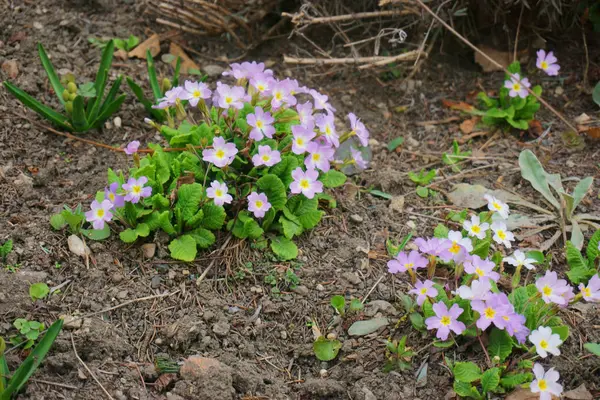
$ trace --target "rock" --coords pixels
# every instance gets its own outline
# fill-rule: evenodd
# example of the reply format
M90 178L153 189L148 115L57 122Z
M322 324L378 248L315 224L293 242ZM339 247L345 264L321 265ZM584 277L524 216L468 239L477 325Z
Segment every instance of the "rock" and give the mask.
M68 238L68 246L70 251L75 254L79 256L88 256L91 254L91 250L89 248L78 236L74 235L70 235Z
M413 230L416 229L416 225L414 221L413 220L409 220L408 222L407 220L406 226L411 229Z
M358 276L358 275L352 272L346 272L342 274L342 278L352 284L357 285L361 282L361 280Z
M404 196L394 196L391 201L389 206L390 210L398 212L403 212L403 208L404 206L405 200Z
M116 284L117 284L123 281L124 278L122 274L118 273L116 273L111 276L111 281Z
M64 53L64 54L69 53L69 51L65 45L61 44L57 44L56 47L59 52Z
M13 182L14 185L18 188L25 189L29 189L33 187L33 178L30 177L26 175L21 172L17 178Z
M560 95L564 94L564 90L562 86L557 86L559 87L556 87L554 92L556 96L560 96Z
M352 214L349 218L352 222L357 223L362 223L364 220L360 215L356 214Z
M151 280L151 288L153 289L157 289L160 287L161 283L161 279L160 275L154 275Z
M328 373L327 369L321 369L320 372L320 377L323 378L327 378L328 374Z
M113 119L113 123L115 127L120 128L122 125L122 121L120 117L118 116Z
M280 336L282 340L287 340L288 336L287 332L284 330L280 332Z
M152 259L154 257L156 250L156 244L154 243L146 243L141 246L142 251L144 258L148 259Z
M211 64L203 67L202 70L210 77L216 77L221 75L225 70L226 69L218 65Z
M300 295L305 296L309 294L309 289L305 286L302 285L298 286L291 290L293 291L293 292Z
M64 320L63 327L66 329L73 329L73 330L82 328L83 323L83 319L67 315L61 315L59 318Z
M37 21L33 23L33 27L38 30L40 30L44 29L43 25L39 22L37 22Z
M19 72L18 65L16 61L17 60L7 60L2 63L1 68L2 70L9 78L14 79L18 76Z
M321 292L325 290L325 287L321 284L317 284L316 286L316 290L318 291L322 291Z
M341 383L331 379L318 379L310 378L300 385L300 390L306 394L308 398L314 399L317 398L342 398L346 396L346 389Z
M575 163L571 160L567 160L565 164L568 168L572 168L575 167Z
M230 330L230 324L224 321L220 321L216 323L215 323L212 328L213 333L220 337L224 337L227 336Z
M365 315L370 317L374 316L377 312L381 311L388 314L393 316L398 315L398 312L392 304L384 300L374 300L366 304L365 311Z
M354 106L353 105L352 98L350 95L346 94L341 97L341 99L342 103L348 107Z
M364 385L362 388L362 391L365 395L364 400L377 400L376 396L366 387Z
M228 400L233 399L235 392L233 386L232 369L226 365L215 359L198 356L190 356L184 363L180 370L181 377L191 383L187 386L185 391L178 392L179 386L178 384L173 391L173 394L182 395L186 398L203 399L217 399Z
M415 148L419 146L421 144L415 139L411 137L413 136L408 136L405 141L407 147L411 148Z
M123 290L118 292L116 297L119 299L126 299L128 295L128 291L127 290Z
M215 318L215 313L211 311L205 311L203 315L203 319L207 322L209 322Z

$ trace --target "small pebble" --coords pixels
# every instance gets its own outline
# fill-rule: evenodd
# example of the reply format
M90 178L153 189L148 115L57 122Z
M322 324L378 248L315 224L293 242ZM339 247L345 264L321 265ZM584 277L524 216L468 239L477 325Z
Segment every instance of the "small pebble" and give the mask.
M326 369L322 369L321 368L320 373L321 378L326 378L328 375L328 371Z
M353 222L357 223L361 223L365 220L359 215L357 214L353 214L350 216L350 220Z
M161 277L158 275L156 275L152 277L151 282L151 287L152 289L156 289L160 287L161 283Z
M117 117L114 118L113 123L115 127L120 128L122 126L122 122L121 118L117 116Z
M317 284L316 289L318 291L324 291L325 289L325 287L321 284Z
M281 331L280 334L281 339L283 340L287 340L288 336L287 332L285 331Z

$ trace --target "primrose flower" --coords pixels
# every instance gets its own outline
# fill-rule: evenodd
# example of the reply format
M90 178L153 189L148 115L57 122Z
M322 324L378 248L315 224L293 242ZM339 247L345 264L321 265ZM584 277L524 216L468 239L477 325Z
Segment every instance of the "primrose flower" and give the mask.
M314 169L317 168L324 172L329 171L330 167L330 162L333 160L335 151L331 146L325 145L320 145L315 142L311 142L307 145L306 150L309 154L305 160L305 166L310 169Z
M291 174L294 181L290 185L290 189L291 193L296 194L302 193L309 199L313 198L315 194L323 192L323 183L318 180L318 172L313 169L309 169L304 173L301 168L297 167Z
M351 131L350 135L356 135L359 139L363 147L364 146L368 146L369 133L364 124L357 118L355 114L349 112L348 117L350 121L352 131Z
M164 97L158 100L159 105L153 105L152 108L159 109L164 109L168 107L176 104L177 100L184 100L185 95L185 91L182 87L178 86L169 90L165 93Z
M357 149L353 147L350 147L352 162L357 168L361 170L365 170L368 166L368 162L365 160L361 152Z
M146 198L152 195L152 187L143 187L148 181L148 177L143 176L138 179L133 178L129 178L126 184L123 184L122 187L125 190L126 194L123 201L128 201L134 204L139 202L141 198Z
M545 50L541 49L536 52L537 55L536 66L550 76L554 76L558 75L558 71L560 70L560 66L557 63L557 59L554 55L552 51L551 51L546 54Z
M228 192L228 188L226 184L216 180L211 183L211 187L206 189L206 193L207 197L213 199L215 205L221 206L225 204L230 204L233 200L232 196Z
M257 106L254 110L254 113L248 114L246 118L247 123L253 128L249 134L249 138L259 141L265 136L271 139L276 130L272 125L275 120L269 112L265 112L262 108Z
M513 307L513 311L506 314L501 317L504 321L504 327L508 333L516 338L519 344L524 344L526 341L530 331L525 325L526 319L523 315L515 313Z
M462 233L458 231L449 231L448 235L448 239L450 242L450 246L448 251L452 257L444 259L444 261L449 261L451 259L457 262L462 261L465 257L469 253L473 250L472 241L468 238L463 238Z
M434 282L430 280L426 280L424 283L419 280L417 280L415 284L415 288L408 292L417 295L417 303L420 307L428 297L434 297L438 295L437 289L433 286Z
M490 279L486 277L478 280L472 280L471 287L464 285L460 286L455 293L460 297L467 300L478 300L483 301L487 299L491 293L491 286Z
M521 78L519 74L516 73L504 82L504 87L510 89L509 94L510 97L514 97L518 96L525 99L528 95L527 87L528 89L531 85L528 80L528 78Z
M315 120L312 114L313 108L311 103L308 101L302 104L298 103L296 106L296 111L297 109L299 119L302 126L309 129L313 129Z
M339 138L336 132L333 113L328 113L326 114L319 114L316 118L316 124L320 131L328 142L335 147L339 147Z
M442 258L450 257L450 253L448 251L451 245L451 242L445 239L433 238L426 239L422 238L417 238L414 242L418 247L420 252L433 256L438 256Z
M600 276L596 273L589 281L587 287L582 283L579 284L579 289L584 299L589 302L600 302Z
M110 221L113 215L110 211L114 205L109 200L105 199L100 203L95 200L91 203L91 210L85 213L86 221L91 222L94 229L98 229L99 230L104 228L106 222Z
M297 104L297 100L291 93L293 86L288 80L284 80L282 81L275 81L271 89L271 96L272 94L271 105L272 109L277 109L284 105L293 106Z
M264 145L260 145L258 148L258 153L252 157L253 164L257 167L263 165L269 167L273 166L281 161L281 157L280 152L276 150L272 150L270 146Z
M125 154L130 155L137 153L140 143L140 142L136 140L127 144L127 145L124 150Z
M253 213L255 217L260 218L264 217L266 212L271 208L271 204L268 201L268 199L265 193L252 192L248 197L248 210Z
M540 393L540 400L552 400L553 395L560 398L564 387L557 382L561 375L551 367L548 371L545 371L542 365L536 362L533 367L533 371L535 378L530 385L530 389L532 393Z
M487 299L485 301L477 300L471 302L472 309L476 311L480 314L480 318L476 321L476 326L482 330L487 329L492 323L498 328L503 329L505 322L502 317L510 312L512 308L506 295L493 293L488 295Z
M492 238L496 243L501 244L508 248L511 248L511 241L515 240L514 234L508 231L505 223L503 222L497 221L492 223L491 228L494 233Z
M315 109L320 110L324 110L328 112L335 112L336 110L331 105L328 101L328 96L320 93L313 89L312 88L309 92L309 93L313 98L315 106Z
M234 143L226 143L222 137L219 136L214 138L213 143L213 149L204 149L202 153L204 161L211 163L220 168L222 168L232 163L238 151Z
M479 216L472 216L470 221L466 220L463 223L463 227L467 232L468 236L475 237L479 239L485 239L487 230L489 229L489 223L481 223Z
M293 125L291 129L293 134L292 149L292 153L300 155L305 153L310 142L315 136L315 132L300 125Z
M416 250L413 250L408 253L404 252L400 252L396 255L395 259L390 260L387 264L389 272L393 274L400 272L405 272L408 270L415 270L421 268L426 268L428 264L428 260L424 257Z
M509 206L505 203L494 197L488 194L484 195L484 200L488 201L488 209L491 211L497 212L503 219L507 219L509 214Z
M207 84L203 82L195 82L186 80L184 84L184 90L182 96L183 99L188 100L191 106L196 107L201 99L208 99L211 97L212 93Z
M225 76L233 76L236 80L246 79L250 79L255 76L262 74L269 76L273 76L273 71L269 69L265 69L265 64L261 62L260 64L255 61L251 62L233 63L230 66L231 69L223 72L222 75Z
M115 208L124 206L124 196L118 195L117 192L119 188L119 184L118 182L114 182L107 188L105 187L104 195L105 199L109 200L114 206Z
M259 93L264 96L270 96L270 89L274 81L272 76L267 75L262 73L256 75L250 79L250 85Z
M467 327L461 322L456 319L465 311L456 304L455 304L448 310L446 304L442 302L434 303L432 308L436 315L428 318L425 321L428 330L437 329L436 337L444 341L448 338L450 331L452 331L459 336Z
M219 82L217 85L216 93L215 95L216 101L213 101L220 107L224 109L228 109L232 107L236 109L242 109L246 98L246 93L244 87L238 86L231 86Z
M540 292L545 303L554 303L560 305L567 305L568 303L565 294L568 296L570 290L572 293L572 289L568 284L566 280L562 279L558 279L557 273L553 271L546 271L546 273L543 277L538 279L535 284L539 292Z
M537 353L540 357L545 358L548 356L548 353L552 354L556 356L560 355L560 351L558 347L563 343L558 334L553 333L551 328L549 327L540 326L535 330L532 331L529 337L530 342L535 345Z
M538 263L535 259L526 257L526 254L519 250L515 250L512 256L503 258L503 261L508 263L518 268L524 267L530 270L535 269L534 263Z
M478 255L472 255L471 258L464 262L464 271L469 274L473 274L477 275L478 279L487 278L491 279L494 281L498 281L500 277L499 273L492 271L495 267L495 263L486 258L485 260L481 259Z

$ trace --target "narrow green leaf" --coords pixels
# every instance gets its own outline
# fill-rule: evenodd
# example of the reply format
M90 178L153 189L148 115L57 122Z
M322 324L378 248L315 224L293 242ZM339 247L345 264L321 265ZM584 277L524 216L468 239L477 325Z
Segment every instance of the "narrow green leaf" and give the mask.
M387 147L390 152L395 151L398 147L402 145L404 141L404 138L402 137L397 137L389 142L387 146Z
M123 94L114 101L107 106L104 111L101 112L96 119L96 120L90 123L90 127L97 128L101 126L104 121L105 121L120 108L127 95Z
M43 67L46 72L51 85L60 103L63 105L65 104L65 100L63 99L62 94L65 89L61 83L59 78L55 71L53 66L44 48L40 42L38 45L38 53Z
M155 100L157 100L163 97L157 78L155 66L153 58L149 48L146 53L147 64L149 81L152 89Z
M95 81L96 97L88 117L89 121L94 121L100 112L100 106L103 100L105 88L112 62L114 49L114 41L110 40L107 44L102 53L100 62Z
M573 194L573 209L569 217L571 217L574 210L576 208L586 195L593 183L593 177L586 177L578 182L578 183L574 189Z
M394 197L390 194L379 190L370 190L369 193L375 196L390 200L391 199Z
M600 106L600 82L598 82L594 88L592 97L594 102L599 106Z
M164 110L156 109L152 108L153 103L148 99L145 96L141 87L134 82L131 78L127 77L126 80L128 85L138 100L144 107L147 113L151 115L154 119L160 122L164 121L166 117Z
M77 132L85 131L89 128L87 119L86 119L84 103L83 97L78 95L74 98L73 105L72 120L73 126Z
M584 346L585 349L591 353L599 357L600 357L600 344L598 343L585 343Z
M6 348L6 344L3 338L0 336L0 394L2 394L7 386L7 378L10 374L4 353Z
M176 65L174 71L173 79L172 82L172 86L174 87L178 86L179 82L180 71L181 65L181 61L182 63L181 57L178 56L176 61Z
M104 112L109 105L114 101L117 96L118 92L120 88L123 76L121 75L120 74L113 84L102 104L100 108L100 113Z

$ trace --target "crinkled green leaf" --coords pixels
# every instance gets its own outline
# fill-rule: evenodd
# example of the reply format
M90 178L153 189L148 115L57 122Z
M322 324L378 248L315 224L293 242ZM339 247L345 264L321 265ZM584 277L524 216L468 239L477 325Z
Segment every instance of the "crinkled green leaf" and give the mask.
M198 228L188 233L193 237L198 247L203 248L207 248L211 246L215 242L215 238L214 234L210 231L206 229L202 228Z
M203 206L202 210L204 214L204 218L202 220L202 226L207 229L212 230L217 230L221 229L224 223L226 216L225 210L222 206L218 206L212 203L208 203Z
M182 218L186 221L190 220L198 211L204 190L201 184L197 183L190 184L182 184L177 192L177 200L176 207L182 210Z
M336 170L332 169L325 173L322 173L319 179L323 184L324 187L329 188L333 188L341 186L345 183L347 179L346 175Z
M196 257L197 251L197 242L192 235L184 235L175 239L170 243L168 247L172 258L183 261L189 262L193 261Z
M279 177L273 174L268 174L260 178L256 183L259 189L266 194L269 202L274 210L281 210L285 205L287 201L286 189L283 183Z
M487 370L482 374L481 380L482 390L484 394L489 392L493 392L498 386L500 382L500 376L501 372L500 368L495 367Z
M453 373L456 381L467 383L470 383L479 380L481 377L481 371L479 367L475 363L471 362L456 362L453 369Z
M506 330L502 330L495 328L493 328L489 336L488 351L490 358L498 357L501 363L511 354L513 345L512 340L510 336Z
M282 236L279 236L271 239L271 248L274 254L280 259L284 261L295 259L298 255L298 249L294 242Z

